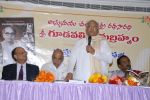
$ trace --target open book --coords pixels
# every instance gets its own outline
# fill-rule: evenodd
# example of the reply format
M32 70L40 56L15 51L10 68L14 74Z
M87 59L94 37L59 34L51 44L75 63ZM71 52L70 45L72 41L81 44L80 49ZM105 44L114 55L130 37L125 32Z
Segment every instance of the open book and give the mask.
M143 78L149 75L149 72L144 72L136 70L126 70L130 73L128 74L139 79Z
M146 85L148 79L149 73L150 72L144 72L136 70L126 70L129 72L129 76L132 76L138 79L141 83L141 85Z

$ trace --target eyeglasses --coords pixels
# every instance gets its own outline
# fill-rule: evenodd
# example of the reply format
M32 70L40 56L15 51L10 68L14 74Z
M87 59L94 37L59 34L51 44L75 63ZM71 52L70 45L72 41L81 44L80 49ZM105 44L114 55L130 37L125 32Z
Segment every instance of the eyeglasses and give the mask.
M11 33L7 32L3 34L8 35L15 35L15 32L9 32Z
M15 54L23 55L27 55L27 52L20 52L18 53Z

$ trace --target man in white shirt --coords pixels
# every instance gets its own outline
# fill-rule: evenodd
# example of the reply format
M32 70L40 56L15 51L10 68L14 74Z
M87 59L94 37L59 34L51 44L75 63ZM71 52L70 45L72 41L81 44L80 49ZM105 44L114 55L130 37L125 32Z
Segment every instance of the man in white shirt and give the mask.
M103 74L108 75L108 66L111 62L112 64L112 57L111 50L106 40L102 39L101 40L99 34L98 36L99 31L98 24L95 20L91 20L87 22L86 27L86 38L84 38L78 41L72 50L72 52L69 63L68 68L68 73L66 77L66 80L75 79L75 80L79 80L88 81L89 77L94 73L98 72ZM91 38L91 39L89 38L90 36Z
M128 69L129 70L133 70L131 68L131 62L129 58L125 55L123 55L117 59L117 65L119 69L119 70L112 71L108 72L111 74L110 77L117 76L125 78L129 73Z
M61 49L58 49L54 50L54 51L52 55L52 63L46 64L43 65L41 70L47 71L48 72L52 72L55 76L56 80L64 80L67 73L66 68L66 67L63 63L64 57L63 53Z

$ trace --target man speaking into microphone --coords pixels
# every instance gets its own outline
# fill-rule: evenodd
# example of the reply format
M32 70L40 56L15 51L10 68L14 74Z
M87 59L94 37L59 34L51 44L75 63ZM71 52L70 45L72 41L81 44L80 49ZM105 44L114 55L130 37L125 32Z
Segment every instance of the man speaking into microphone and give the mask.
M108 73L108 66L111 62L112 64L112 59L111 50L106 40L105 39L101 39L99 35L99 25L95 20L91 20L86 23L86 30L85 28L86 34L86 38L84 38L78 41L74 47L73 47L69 63L68 68L68 73L66 77L66 80L74 79L75 80L79 80L88 81L89 77L94 73L98 72L107 75Z

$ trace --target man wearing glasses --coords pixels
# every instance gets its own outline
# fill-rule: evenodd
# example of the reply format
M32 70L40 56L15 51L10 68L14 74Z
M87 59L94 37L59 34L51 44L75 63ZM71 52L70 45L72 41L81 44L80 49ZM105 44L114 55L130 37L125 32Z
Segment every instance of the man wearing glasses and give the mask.
M13 49L12 53L12 57L16 63L7 65L3 67L2 78L2 79L7 80L21 80L30 81L34 81L34 80L38 74L39 72L39 67L35 65L31 64L28 64L27 61L27 53L24 48L20 47L15 47L17 48Z

